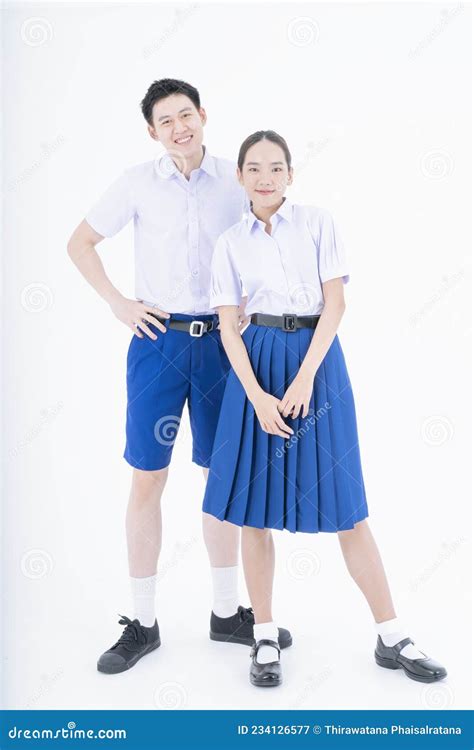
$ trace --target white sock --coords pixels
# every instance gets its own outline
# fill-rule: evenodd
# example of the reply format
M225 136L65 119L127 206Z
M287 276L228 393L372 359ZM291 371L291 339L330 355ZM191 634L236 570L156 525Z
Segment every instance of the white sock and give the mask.
M236 613L239 605L238 584L238 566L229 566L227 567L211 567L211 572L213 588L213 604L212 609L215 615L222 618L230 617Z
M255 624L253 628L254 637L257 642L262 639L269 639L278 642L278 627L272 620L271 622ZM266 645L264 645L259 648L256 661L261 664L269 663L274 661L278 661L278 652L276 648Z
M130 577L134 612L133 619L138 619L143 626L147 627L153 627L156 618L155 607L155 600L156 584L157 574L149 577L138 578Z
M377 632L381 637L383 642L386 646L391 647L405 638L410 637L398 618L393 618L393 619L378 623L374 623ZM420 651L412 644L407 644L400 652L401 656L411 659L423 658L427 655Z

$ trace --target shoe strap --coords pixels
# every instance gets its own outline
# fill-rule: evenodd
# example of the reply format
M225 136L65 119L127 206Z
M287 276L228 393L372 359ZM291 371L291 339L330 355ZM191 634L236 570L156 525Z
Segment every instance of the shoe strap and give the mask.
M410 644L410 643L414 645L414 643L412 639L408 637L406 637L393 646L394 649L399 653L406 645Z
M256 656L260 647L266 645L270 646L274 648L278 651L279 658L281 650L279 645L276 641L269 639L261 639L252 647L251 651L250 656Z

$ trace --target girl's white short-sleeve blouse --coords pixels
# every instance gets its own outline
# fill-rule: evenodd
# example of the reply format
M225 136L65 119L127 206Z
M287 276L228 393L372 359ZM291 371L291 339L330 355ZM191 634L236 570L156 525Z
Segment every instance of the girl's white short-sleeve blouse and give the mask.
M212 259L211 275L210 305L213 309L225 305L240 305L244 289L247 294L246 315L256 312L279 315L290 313L301 315L319 315L324 306L322 283L331 279L342 277L344 284L349 280L349 275L345 250L342 239L330 213L322 208L295 204L285 198L281 206L271 217L272 234L265 233L265 224L250 211L242 219L219 236Z

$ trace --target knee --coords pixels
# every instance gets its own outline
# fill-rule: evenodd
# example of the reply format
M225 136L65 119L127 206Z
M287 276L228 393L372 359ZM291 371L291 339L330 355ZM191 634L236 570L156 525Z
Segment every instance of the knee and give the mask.
M159 499L166 483L168 476L168 467L163 469L154 471L145 471L137 469L133 469L131 500L137 502L142 503L147 501Z
M271 545L273 541L272 530L268 528L263 528L263 529L247 526L243 526L242 533L243 539L247 540L250 543L257 543L263 545Z

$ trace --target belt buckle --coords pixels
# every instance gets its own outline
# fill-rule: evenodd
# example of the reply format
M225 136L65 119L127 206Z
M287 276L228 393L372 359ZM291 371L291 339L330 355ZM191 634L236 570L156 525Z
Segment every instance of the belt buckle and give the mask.
M204 321L196 320L192 320L194 321L191 321L189 332L191 336L196 337L200 337L203 335L204 329ZM194 326L199 326L199 332L193 332L194 330Z
M296 314L283 314L283 324L282 329L288 332L292 332L296 331Z

